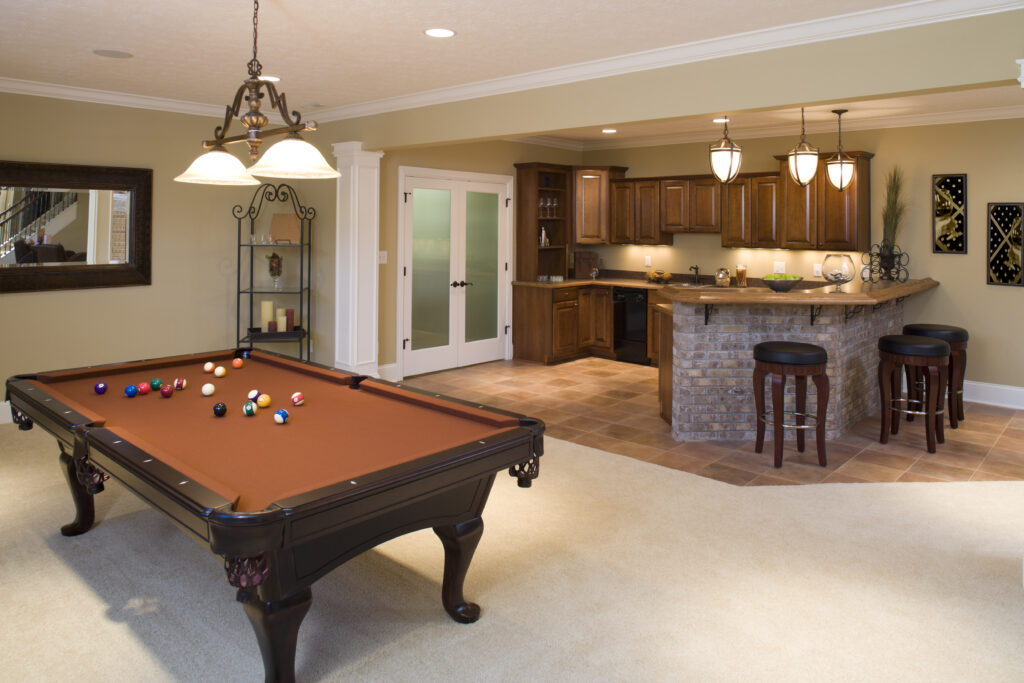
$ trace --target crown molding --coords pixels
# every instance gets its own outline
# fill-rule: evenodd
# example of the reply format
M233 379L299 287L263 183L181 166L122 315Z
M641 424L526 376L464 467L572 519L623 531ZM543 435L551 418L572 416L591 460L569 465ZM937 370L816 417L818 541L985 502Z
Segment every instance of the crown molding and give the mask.
M4 92L117 106L155 110L221 118L224 114L224 106L210 105L192 102L71 86L0 77L0 92Z
M335 121L565 84L727 57L843 38L1024 9L1022 0L999 0L984 2L977 0L918 0L895 6L858 12L662 48L493 79L317 111L319 121Z
M844 120L843 127L845 132L977 122L995 120L1024 118L1024 105L931 113L880 117L863 120ZM508 141L582 152L686 144L714 142L715 135L709 132L687 132L620 139L580 140L555 136L532 136L521 138L507 138ZM776 137L795 136L794 127L790 122L775 125L756 127L730 127L730 135L736 141ZM831 133L837 130L835 124L818 122L806 126L807 133Z

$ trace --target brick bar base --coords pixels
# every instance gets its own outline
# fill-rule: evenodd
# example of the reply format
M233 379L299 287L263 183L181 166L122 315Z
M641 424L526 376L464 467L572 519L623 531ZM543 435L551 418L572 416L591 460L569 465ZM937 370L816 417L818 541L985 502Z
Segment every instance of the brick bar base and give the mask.
M755 436L755 410L752 390L753 348L759 342L777 340L809 343L824 347L828 354L827 372L831 387L825 438L836 439L855 424L878 409L877 366L878 362L877 339L886 334L901 334L903 322L902 300L894 300L877 306L823 306L812 327L809 306L736 304L715 306L705 326L705 306L674 302L673 307L673 399L672 432L675 440L753 440ZM786 410L793 410L794 384L791 379L786 386ZM814 406L813 384L808 386L808 406ZM794 439L796 434L788 433L785 438ZM854 315L847 320L847 310Z

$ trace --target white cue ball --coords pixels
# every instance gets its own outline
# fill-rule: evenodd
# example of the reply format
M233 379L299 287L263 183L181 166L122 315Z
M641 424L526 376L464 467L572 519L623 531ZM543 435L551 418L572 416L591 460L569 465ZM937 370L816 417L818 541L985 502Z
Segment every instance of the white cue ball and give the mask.
M212 383L206 383L202 386L201 391L204 396L212 396L215 392L215 385Z

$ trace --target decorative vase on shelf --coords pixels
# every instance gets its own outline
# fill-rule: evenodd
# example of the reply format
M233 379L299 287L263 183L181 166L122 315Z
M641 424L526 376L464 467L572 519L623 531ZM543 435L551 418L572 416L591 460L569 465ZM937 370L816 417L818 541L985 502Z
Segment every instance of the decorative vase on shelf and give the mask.
M280 280L282 273L282 257L275 252L267 256L268 262L269 273L274 283L274 289L278 290L281 289Z

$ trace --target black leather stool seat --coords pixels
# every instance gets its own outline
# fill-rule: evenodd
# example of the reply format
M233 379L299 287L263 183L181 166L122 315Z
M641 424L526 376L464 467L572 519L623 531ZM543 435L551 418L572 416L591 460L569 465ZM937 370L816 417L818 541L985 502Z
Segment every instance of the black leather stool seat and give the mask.
M924 336L942 340L948 342L967 342L969 338L968 330L956 326L933 324L919 323L903 325L903 335L911 335Z
M888 335L880 338L878 342L878 347L880 351L898 355L930 357L935 356L948 356L950 352L949 344L943 340L920 336L910 335Z
M817 365L827 363L827 353L824 348L814 345L805 343L781 341L770 341L757 344L753 350L754 360L768 363L790 365Z

